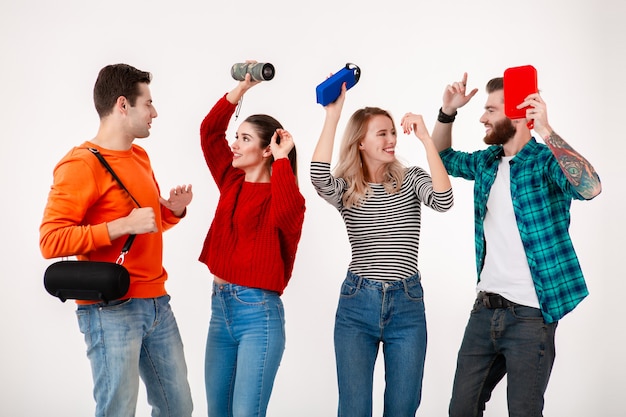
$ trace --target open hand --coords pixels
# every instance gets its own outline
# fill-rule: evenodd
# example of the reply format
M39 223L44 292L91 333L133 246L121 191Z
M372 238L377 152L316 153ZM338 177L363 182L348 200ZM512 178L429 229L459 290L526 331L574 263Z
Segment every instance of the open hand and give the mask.
M467 94L466 95L467 87L467 81L468 77L467 73L464 73L461 81L458 81L446 86L443 97L443 102L442 109L446 114L451 115L455 113L458 108L462 107L469 102L474 95L479 91L476 87Z
M193 197L192 188L191 184L189 185L184 185L175 187L170 190L170 194L167 200L161 197L159 199L160 203L164 206L169 209L177 216L181 216L184 212L187 206L191 201Z

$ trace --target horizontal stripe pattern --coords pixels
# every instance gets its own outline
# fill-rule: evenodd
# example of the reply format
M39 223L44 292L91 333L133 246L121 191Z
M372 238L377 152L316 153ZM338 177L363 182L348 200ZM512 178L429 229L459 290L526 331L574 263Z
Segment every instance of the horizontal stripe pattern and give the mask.
M430 175L419 167L408 167L405 178L399 193L388 194L382 184L370 184L371 193L359 207L345 208L342 203L342 197L347 188L347 182L341 178L334 178L330 172L330 163L312 162L310 171L312 183L318 194L339 211L345 223L352 252L352 257L349 268L353 273L365 278L379 280L399 280L415 275L418 271L418 256L421 222L421 205L423 204L437 211L445 211L452 207L453 197L451 189L445 192L435 192L432 187L432 181Z

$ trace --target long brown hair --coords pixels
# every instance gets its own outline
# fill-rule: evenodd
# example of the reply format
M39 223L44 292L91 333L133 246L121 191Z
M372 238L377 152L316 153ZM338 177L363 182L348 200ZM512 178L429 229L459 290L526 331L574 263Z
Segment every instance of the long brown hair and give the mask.
M356 111L351 117L346 126L340 148L339 163L335 169L334 176L343 178L348 183L348 189L343 196L343 203L347 208L358 206L367 198L371 190L364 173L362 156L359 150L359 144L365 136L371 118L378 115L390 118L395 131L395 125L391 116L387 111L376 107L366 107ZM383 184L388 193L398 192L404 179L406 169L399 161L395 160L385 165Z
M274 117L264 114L255 114L246 118L245 121L251 124L261 139L261 148L263 149L270 145L272 136L276 131L276 129L283 129L283 127ZM297 181L297 156L296 147L294 146L287 156L290 162L291 168ZM271 156L270 165L274 160L273 156ZM280 137L277 138L277 143L280 143Z

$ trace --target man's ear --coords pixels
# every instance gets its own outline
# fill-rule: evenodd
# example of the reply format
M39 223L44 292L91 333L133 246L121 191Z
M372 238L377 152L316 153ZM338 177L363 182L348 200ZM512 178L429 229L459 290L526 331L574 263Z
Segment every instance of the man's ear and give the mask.
M116 102L116 108L120 109L121 110L119 111L126 112L129 106L128 100L123 96L119 96Z

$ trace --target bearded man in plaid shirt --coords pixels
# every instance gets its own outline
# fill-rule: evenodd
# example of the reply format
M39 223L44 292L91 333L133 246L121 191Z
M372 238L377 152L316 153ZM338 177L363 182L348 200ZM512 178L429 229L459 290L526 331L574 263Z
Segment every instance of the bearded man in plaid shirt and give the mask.
M452 150L451 129L458 109L466 104L479 90L466 91L467 73L462 80L446 86L443 102L432 136L449 175L474 181L476 267L478 275L477 295L458 355L457 367L449 411L451 417L481 416L495 386L506 374L509 417L542 417L545 393L555 357L555 333L558 321L577 306L589 293L569 234L571 200L590 200L601 192L600 180L592 165L558 135L548 123L546 105L539 93L530 94L517 108L527 108L525 119L509 119L504 112L503 78L494 78L487 83L488 98L480 121L486 128L485 142L490 147L471 153ZM534 130L546 144L537 143L526 123L533 119Z

